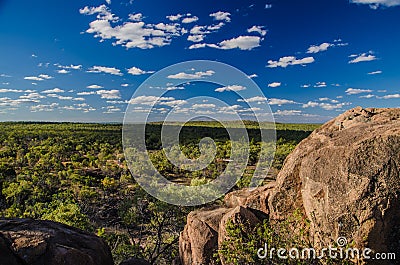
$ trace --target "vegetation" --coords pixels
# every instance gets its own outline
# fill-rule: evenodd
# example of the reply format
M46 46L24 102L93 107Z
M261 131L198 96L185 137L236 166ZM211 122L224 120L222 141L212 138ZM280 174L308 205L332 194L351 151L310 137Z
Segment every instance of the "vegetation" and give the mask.
M261 223L252 226L248 223L228 221L226 225L226 229L227 237L218 251L214 256L219 260L223 259L227 264L242 265L275 265L279 265L283 264L292 265L312 265L333 264L349 265L354 263L348 259L340 258L339 253L334 251L331 253L337 253L337 259L332 259L327 252L323 254L318 251L310 251L312 244L308 240L309 234L310 223L304 215L302 211L297 209L288 218L283 221L270 222L267 218ZM335 242L331 248L337 247ZM344 249L352 246L348 245Z
M105 239L111 247L116 263L131 256L141 257L153 264L170 264L178 257L177 239L185 224L187 214L195 208L169 205L151 197L137 185L128 168L123 153L121 134L122 126L118 124L34 123L9 123L0 123L0 216L53 220L95 233ZM201 185L213 179L225 169L232 144L225 129L216 123L212 123L201 125L197 123L185 126L180 135L180 147L189 158L195 158L199 156L198 142L205 137L213 137L217 146L217 156L209 166L202 171L192 172L175 167L170 163L161 147L160 138L161 124L151 124L146 127L146 143L151 158L157 169L171 180L189 185ZM279 170L287 154L317 126L313 125L278 125L277 138L279 139L273 169ZM258 153L262 144L269 144L260 142L260 131L252 124L247 124L250 141L250 160L243 176L235 188L240 188L248 185L258 159ZM143 168L137 168L139 175ZM270 130L266 124L265 130Z

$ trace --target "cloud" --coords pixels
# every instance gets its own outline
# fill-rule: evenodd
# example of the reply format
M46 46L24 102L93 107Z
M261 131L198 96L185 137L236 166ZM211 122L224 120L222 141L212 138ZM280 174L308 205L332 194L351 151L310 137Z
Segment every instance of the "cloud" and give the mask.
M142 105L152 106L153 105L157 103L159 105L165 105L170 107L174 107L185 104L188 102L185 100L178 100L173 97L167 97L147 96L137 96L139 97L132 98L129 102L129 104Z
M252 50L252 49L260 46L260 44L261 38L257 36L238 36L240 37L229 39L231 40L225 40L219 43L216 48L223 49L233 49L238 48L241 50Z
M400 94L390 94L388 95L383 96L380 98L387 99L395 99L400 98Z
M198 44L194 44L190 46L189 45L189 49L195 49L204 48L208 46L208 44L202 43Z
M256 74L252 74L247 76L252 79L253 78L255 78L259 76Z
M370 93L373 91L369 89L361 89L349 88L345 91L347 95L354 95L364 93Z
M106 0L106 3L109 5L111 5L111 0Z
M376 97L376 96L372 94L368 94L368 95L359 96L359 98L367 98L367 99Z
M47 94L58 93L64 93L65 91L59 88L55 88L53 89L47 90L40 92L43 93Z
M380 70L376 70L378 71L369 72L368 75L371 75L382 74L382 71Z
M57 70L57 73L62 74L67 74L71 72L69 71L68 71L65 69L60 69L62 70Z
M104 107L102 108L107 110L102 113L109 114L115 113L117 112L121 112L121 109L115 106L106 106L108 107Z
M187 17L182 20L182 23L187 24L192 23L198 21L199 18L197 16L193 16L191 17Z
M97 94L95 91L92 91L88 92L84 91L82 92L78 92L77 95L80 96L94 95Z
M229 22L231 21L230 15L232 15L228 12L218 11L219 12L211 13L209 16L214 18L214 20Z
M118 25L112 25L111 23L115 24L120 20L113 15L107 7L103 5L103 7L91 8L86 7L81 10L81 14L94 15L96 12L92 10L96 10L98 14L97 19L89 23L89 29L86 30L86 33L93 34L95 38L100 38L100 41L109 40L115 40L112 45L121 45L128 49L133 48L148 49L165 46L170 44L173 37L181 36L183 28L177 23L172 23L166 24L164 23L148 24L142 21L131 21Z
M99 85L93 84L88 86L87 87L87 88L92 89L100 89L104 87Z
M355 63L363 62L372 61L377 59L376 56L372 55L370 51L369 53L364 53L357 55L351 55L349 56L350 58L357 57L349 61L350 64Z
M59 103L53 103L51 104L43 104L35 105L30 107L31 112L50 112L55 110L59 105Z
M69 110L70 111L81 111L85 113L96 110L96 108L94 108L85 103L81 103L77 104L73 104L73 106L69 106L59 107L59 109Z
M298 115L302 115L302 111L300 110L277 110L274 114L274 115L283 116L289 116Z
M165 17L171 21L177 21L181 19L184 15L180 14L176 14L178 15L172 15Z
M290 65L304 65L312 63L316 60L312 57L307 57L300 59L298 59L294 56L286 56L281 58L280 57L279 61L275 61L271 60L268 61L268 66L266 67L272 68L281 67L285 68Z
M38 101L39 99L43 99L47 97L44 96L39 94L39 93L34 92L32 93L26 94L19 97L21 99L26 99L34 101Z
M302 105L302 108L306 108L313 107L311 108L318 107L319 107L325 110L331 110L340 109L344 107L345 106L350 105L350 103L340 103L334 104L323 102L316 102L310 101L307 103Z
M226 23L221 22L220 23L212 25L205 26L195 25L190 31L189 30L190 34L187 39L189 41L195 42L199 42L203 41L206 36L207 35L217 31L222 28L225 24ZM204 48L202 47L193 46L193 47L189 49L198 48ZM208 46L205 44L204 44L204 47ZM209 45L212 46L212 44Z
M271 98L269 99L268 100L268 104L271 105L276 105L280 106L286 104L297 104L297 103L291 100L283 99Z
M95 92L102 97L101 98L103 99L120 99L121 97L119 90L99 90Z
M388 7L399 6L400 4L400 0L350 0L350 3L361 4L367 4L369 5L371 9L377 9L380 7Z
M241 102L249 102L247 103L256 102L263 102L267 101L267 98L260 96L255 96L255 97L244 99L239 99L236 101Z
M113 14L112 14L110 9L105 5L104 4L97 7L90 7L86 6L83 8L82 8L79 10L80 14L87 15L92 15L97 14L97 19L107 21L111 21L115 22L119 21L119 18Z
M254 26L250 28L247 31L248 33L255 32L259 33L261 36L265 36L267 34L267 30L264 29L264 26Z
M227 50L231 49L235 49L237 48L241 50L252 50L252 49L260 46L260 44L261 38L257 36L241 36L227 40L225 40L217 44L206 44L204 43L191 45L188 49L195 49L208 47L213 48Z
M82 65L72 65L74 64L68 65L61 65L57 63L57 64L54 65L57 66L59 68L70 70L78 70L82 69Z
M281 82L273 82L269 84L268 83L268 87L275 88L281 86Z
M150 105L154 105L157 101L170 100L175 100L175 98L171 97L166 97L148 96L137 96L139 97L132 98L129 102L129 104Z
M214 108L217 106L214 104L210 104L212 103L206 104L207 103L203 104L196 104L192 105L192 108L194 109L209 108L207 109Z
M9 89L0 89L0 93L27 93L36 92L32 90L25 90Z
M233 85L229 86L222 87L215 89L216 92L233 91L238 92L236 91L241 91L246 89L246 87L239 85Z
M242 108L241 107L240 105L231 105L233 106L228 106L220 107L218 111L219 112L221 112L225 114L236 114L238 109Z
M200 42L204 40L205 35L189 35L187 39L188 41L195 42Z
M56 98L60 100L68 100L79 101L83 101L86 99L82 98L75 98L71 96L64 96L56 94L47 94L48 97Z
M46 74L41 74L38 76L28 76L24 77L25 80L38 81L48 80L53 78L53 77Z
M185 73L183 72L172 75L169 75L168 78L173 79L199 79L208 76L212 76L215 72L211 70L208 70L204 72L200 71L193 73L194 74L189 73Z
M128 69L128 73L132 75L136 75L151 74L155 72L156 71L145 71L136 67L132 67Z
M308 48L307 53L318 53L322 51L326 51L329 47L333 46L332 44L328 43L324 42L326 43L323 43L319 45L313 45Z
M326 82L317 82L314 86L315 88L319 88L326 87L327 86Z
M169 86L171 87L166 87L165 90L169 91L178 90L182 90L186 89L182 86Z
M129 20L139 22L137 21L142 21L143 19L143 14L141 13L132 13L134 14L129 14Z
M87 72L92 73L105 73L109 74L122 76L121 70L113 67L96 66L92 66Z
M123 84L121 84L121 87L128 87L130 85L126 83Z

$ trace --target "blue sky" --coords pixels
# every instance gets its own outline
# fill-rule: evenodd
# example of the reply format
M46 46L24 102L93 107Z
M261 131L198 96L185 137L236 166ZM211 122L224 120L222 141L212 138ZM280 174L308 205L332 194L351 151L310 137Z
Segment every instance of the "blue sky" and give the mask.
M229 114L232 110L247 111L246 99L261 105L269 104L276 120L282 122L324 122L352 107L399 107L400 95L399 51L400 43L400 0L319 0L301 1L295 0L239 1L226 0L216 1L145 1L141 0L73 1L22 1L0 0L0 121L18 121L23 120L46 121L122 122L128 103L146 107L155 102L150 95L131 98L140 84L154 73L168 66L190 60L210 60L228 64L241 70L260 87L265 97L235 98L238 91L248 89L238 83L228 83L224 86L191 82L213 75L212 69L183 69L159 86L167 91L161 112L175 108L181 112ZM232 108L204 101L202 106L189 98L205 96L225 101ZM183 85L171 87L172 79L181 81Z

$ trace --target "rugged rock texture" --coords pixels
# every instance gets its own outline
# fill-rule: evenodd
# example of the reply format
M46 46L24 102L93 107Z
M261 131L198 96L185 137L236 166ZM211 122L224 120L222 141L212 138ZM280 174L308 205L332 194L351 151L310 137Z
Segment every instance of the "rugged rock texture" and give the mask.
M314 132L297 147L288 157L282 170L278 175L276 188L272 194L269 202L272 218L282 218L291 213L293 209L304 208L306 214L311 223L311 238L315 245L320 247L326 246L340 236L344 236L350 241L354 240L358 246L367 246L382 253L391 250L399 250L398 242L400 238L396 228L400 225L400 210L399 206L400 182L399 176L400 156L400 109L363 109L359 107L346 112L335 119L330 121Z
M230 210L226 208L218 208L216 209L210 209L206 211L195 211L190 213L187 218L187 224L179 239L179 250L182 264L214 264L213 262L214 258L212 256L216 249L217 249L219 224L222 217Z
M192 212L188 215L187 224L181 234L179 242L179 249L182 265L193 265L218 264L213 256L218 248L218 246L226 237L225 225L229 219L235 223L248 221L250 224L254 224L267 217L268 211L262 211L268 204L269 191L273 188L273 184L251 190L245 189L233 192L227 195L224 202L226 207L210 209L205 209Z
M227 195L225 199L226 208L198 211L194 214L189 215L188 221L180 241L182 261L184 265L195 264L210 264L210 252L219 246L215 239L223 240L224 228L227 219L234 219L238 215L253 222L266 217L272 220L282 220L291 215L296 209L300 209L311 222L310 240L316 248L329 246L340 236L346 237L349 243L354 241L358 247L368 247L377 252L395 252L400 256L400 175L400 109L364 109L358 107L346 112L322 126L301 142L288 157L274 184L252 190L240 190ZM210 229L203 220L207 216L212 219L213 227L218 223L219 229ZM205 238L199 237L193 241L191 232L198 235L204 235L206 231L211 235ZM210 213L219 211L220 214L214 219ZM188 251L187 245L198 251ZM202 247L206 242L207 247ZM201 259L197 257L209 257Z
M0 265L66 265L75 265L79 264L92 265L113 265L113 260L109 248L104 241L96 236L72 227L49 221L44 221L25 219L0 219Z

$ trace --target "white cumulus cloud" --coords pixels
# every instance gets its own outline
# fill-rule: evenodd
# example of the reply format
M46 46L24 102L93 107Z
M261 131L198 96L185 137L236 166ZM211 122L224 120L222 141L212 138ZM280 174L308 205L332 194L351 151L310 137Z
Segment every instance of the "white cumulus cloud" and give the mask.
M121 70L114 67L95 66L94 66L93 66L86 72L93 73L105 73L109 74L122 76Z
M373 91L369 89L359 89L353 88L349 88L345 91L347 95L354 95L364 93L370 93Z
M371 9L377 9L380 7L388 7L399 6L400 4L400 0L350 0L351 3L360 4L367 4L369 5Z
M239 85L232 85L228 86L222 87L215 89L216 92L233 91L241 91L246 89L246 87Z
M300 59L298 59L294 56L286 56L281 58L277 61L269 60L268 62L268 66L266 67L272 68L281 67L285 68L290 65L304 65L309 64L314 62L316 60L312 57L307 57Z
M351 55L348 57L353 58L355 58L349 61L350 64L355 63L364 62L373 61L377 59L375 55L371 54L371 52L367 53L363 53L358 55Z
M332 44L328 43L324 42L326 43L323 43L319 45L313 45L308 48L307 53L320 53L318 52L326 51L329 47L333 46Z
M228 12L218 11L219 12L211 13L209 16L214 18L215 20L229 22L231 21L230 15L232 15Z
M137 67L132 67L128 69L128 73L132 75L136 75L151 74L155 72L156 71L146 71L141 69Z
M248 33L255 32L259 33L261 36L265 36L267 34L267 30L265 30L264 26L254 26L250 28L247 31Z
M121 97L119 90L99 90L95 92L102 97L100 98L107 99L120 99Z
M87 88L92 89L100 89L104 87L96 84L92 84L92 85L87 86Z
M281 82L273 82L269 84L268 83L268 87L275 88L281 86Z
M47 90L40 92L43 93L47 94L56 93L64 93L65 91L59 88L55 88L53 89Z
M211 70L208 70L204 72L200 71L193 73L187 73L183 72L167 76L169 77L167 78L174 79L199 79L208 76L212 76L215 72Z

